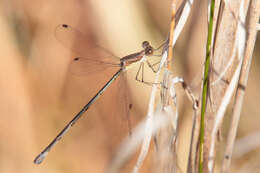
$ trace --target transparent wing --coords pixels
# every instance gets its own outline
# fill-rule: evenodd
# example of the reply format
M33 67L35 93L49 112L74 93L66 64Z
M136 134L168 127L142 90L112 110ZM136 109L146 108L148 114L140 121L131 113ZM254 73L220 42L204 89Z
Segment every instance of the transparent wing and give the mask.
M100 46L96 45L91 37L92 36L87 36L78 30L69 25L65 24L61 24L56 27L55 32L55 36L58 41L65 47L71 50L76 56L73 57L71 61L71 66L70 64L69 70L72 74L79 75L87 74L100 71L105 70L110 67L119 67L119 65L120 59L112 54L110 51Z
M128 86L126 76L126 72L120 75L122 76L119 79L119 87L120 87L118 91L119 96L120 96L118 100L119 102L118 104L122 105L122 109L121 113L122 119L124 123L123 125L127 128L128 134L131 134L132 132L132 125L133 125L131 120L134 118L130 117L130 113L132 106L132 101L130 95Z
M112 68L120 68L120 65L118 64L110 63L107 61L96 60L88 58L76 57L71 62L69 69L70 73L74 75L79 75L79 76L83 75L87 75L95 73L99 73L103 71L105 71Z

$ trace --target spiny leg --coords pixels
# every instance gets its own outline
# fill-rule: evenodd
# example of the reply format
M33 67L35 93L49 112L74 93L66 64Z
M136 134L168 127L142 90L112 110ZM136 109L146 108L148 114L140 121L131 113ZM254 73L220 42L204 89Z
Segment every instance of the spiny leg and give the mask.
M158 72L160 67L159 66L156 70L154 67L155 66L161 62L160 60L157 62L153 64L148 61L148 59L146 59L147 64L149 67L150 68L151 68L154 73ZM149 60L150 59L153 57L162 57L162 56L164 52L163 50L159 55L154 55L150 56ZM166 43L163 44L159 47L156 49L153 50L161 49L160 48Z
M142 67L143 61L140 65L136 74L135 80L141 82L143 82L139 79L138 78L139 74Z
M163 50L160 54L156 55L152 55L151 57L161 57L165 51L166 48L167 50L168 46L165 46L168 41L168 39L162 43L158 48L152 49L155 51L159 50L160 49L164 46ZM156 62L157 63L151 64L146 58L146 61L148 65L152 70L154 73L158 72L159 70L159 66L158 69L154 69L154 66L160 63L160 61Z
M160 61L153 64L152 64L147 60L146 59L147 64L149 67L150 68L151 68L154 73L157 73L159 70L159 66L158 69L154 69L154 66L160 63Z
M144 82L144 63L140 64L142 65L142 80L140 81Z
M156 83L144 81L144 63L143 61L140 65L135 78L136 81L143 83L150 86L154 84L159 85L161 85L161 83ZM141 76L141 80L137 77L139 77L139 74L141 70L142 70L141 74L142 72Z

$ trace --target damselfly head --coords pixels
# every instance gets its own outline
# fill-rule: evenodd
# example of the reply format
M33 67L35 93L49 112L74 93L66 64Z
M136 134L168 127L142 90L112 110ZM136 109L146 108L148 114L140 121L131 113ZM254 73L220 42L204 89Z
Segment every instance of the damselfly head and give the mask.
M142 44L143 49L144 47L145 55L149 55L148 56L153 54L153 48L148 41L144 41Z
M148 56L153 54L153 48L151 46L145 49L145 55L147 55Z
M143 41L142 43L142 47L145 49L150 46L150 43L147 41Z

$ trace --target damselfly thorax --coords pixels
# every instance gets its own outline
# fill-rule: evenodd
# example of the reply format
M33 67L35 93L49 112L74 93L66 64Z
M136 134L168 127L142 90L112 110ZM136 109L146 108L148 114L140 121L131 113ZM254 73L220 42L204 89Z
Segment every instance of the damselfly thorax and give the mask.
M148 41L144 41L142 44L142 47L145 49L139 52L128 55L120 59L120 63L122 67L125 66L127 66L134 63L138 62L145 56L151 56L153 53L153 48Z

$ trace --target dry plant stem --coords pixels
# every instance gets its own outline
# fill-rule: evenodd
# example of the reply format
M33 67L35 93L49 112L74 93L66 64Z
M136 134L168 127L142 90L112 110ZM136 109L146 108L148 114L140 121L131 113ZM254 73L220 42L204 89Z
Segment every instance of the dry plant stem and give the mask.
M187 168L187 172L192 173L198 172L197 171L198 166L199 168L199 152L198 148L200 132L200 125L201 117L199 116L201 113L201 111L198 111L194 109L192 120L192 131L190 148L188 162ZM216 31L217 24L217 20L222 16L219 16L220 4L221 0L215 0L215 8L213 18L212 35L216 35L215 31ZM214 51L214 47L209 47L210 53L209 55L212 57ZM211 37L212 41L210 42L214 43L210 45L214 45L215 39L215 37ZM208 6L209 13L210 13L210 2ZM208 19L210 19L210 15L208 17ZM203 84L202 82L202 86L203 88Z
M162 101L163 107L164 109L169 108L170 103L172 102L174 106L175 110L175 115L173 115L171 121L173 126L164 128L160 131L162 135L158 136L157 140L159 145L158 146L158 151L164 153L164 157L169 159L164 163L158 162L162 164L158 166L165 172L174 172L178 171L177 155L176 151L178 140L178 110L175 90L174 87L175 84L181 82L184 89L187 95L193 104L194 113L196 116L196 110L198 105L196 100L191 91L187 86L182 78L176 77L174 78L171 73L172 69L173 53L174 36L176 30L176 34L179 33L177 29L178 28L174 29L175 24L175 20L176 2L172 0L172 12L170 28L169 39L169 45L168 54L167 69L164 74L163 81L163 86L170 88L171 91L162 89ZM188 3L183 7L189 7L191 6L185 6L187 5L191 5L192 1L185 1ZM190 8L189 8L185 11L188 15ZM164 152L167 148L168 153ZM187 15L186 18L187 20Z
M176 155L177 141L178 113L176 99L176 95L171 97L170 94L169 89L164 89L166 88L170 88L172 76L171 74L172 70L173 48L173 44L175 24L176 4L176 0L172 0L172 9L170 28L169 38L168 53L166 64L168 69L164 71L162 88L161 89L161 100L162 104L161 111L164 112L166 108L172 109L171 104L171 98L174 97L174 101L173 99L175 110L175 115L171 115L171 122L172 126L166 126L158 131L157 136L156 134L158 158L156 162L160 164L156 165L158 171L163 172L176 172L178 166L177 165L177 153ZM172 89L175 95L175 93L174 86L173 85Z
M238 79L242 63L242 59L241 56L244 49L243 35L243 31L240 30L242 33L242 41L237 39L237 38L241 33L238 33L239 28L238 21L236 16L239 16L242 4L243 8L243 12L246 13L246 2L239 1L235 0L230 0L227 5L226 2L223 10L219 10L221 14L219 14L221 17L216 28L217 30L215 34L217 33L215 41L213 58L212 67L218 74L226 68L226 64L228 64L233 55L233 53L237 53L238 55L234 62L230 66L226 74L224 74L223 79L218 82L214 85L210 85L211 98L215 98L211 100L211 106L208 106L206 110L205 121L205 126L203 154L203 172L212 172L214 171L216 143L217 143L216 138L217 132L221 125L224 115L226 109L231 99L231 97L235 89ZM211 73L210 77L210 81L216 80L220 76ZM232 50L237 47L237 52Z
M178 112L176 102L175 103L175 115L171 115L171 121L172 126L167 126L158 131L157 136L158 146L157 151L159 156L157 162L160 164L156 166L158 166L161 172L176 172L177 166L176 156L177 136L177 132ZM161 92L162 112L164 112L164 110L167 106L169 109L173 109L169 106L170 104L170 100L171 98L168 90L164 88L169 88L171 84L170 80L171 80L172 63L173 53L173 41L174 35L175 21L176 5L176 1L174 0L172 2L172 9L170 28L169 38L168 53L166 64L168 69L164 71L163 82ZM167 158L168 159L163 159L163 158Z
M126 165L127 161L129 161L133 155L133 154L137 152L141 143L142 142L145 135L145 131L147 124L147 122L145 118L144 120L139 123L138 124L133 130L132 136L127 136L121 143L114 155L114 156L108 165L108 168L106 168L106 173L116 173L120 172L120 169ZM163 128L170 125L170 119L169 115L171 115L175 113L170 113L166 111L163 113L157 110L161 110L161 107L154 112L154 115L152 123L152 134L154 134L161 128Z
M191 141L189 153L187 169L187 173L195 173L197 172L198 164L197 158L199 136L200 124L200 115L199 117L200 112L194 110L192 118L192 128Z
M229 172L230 168L232 154L238 126L244 96L248 78L252 57L254 47L256 38L258 21L260 16L260 1L258 0L252 0L250 6L249 10L248 19L247 29L248 33L246 42L245 55L239 80L239 84L237 88L235 99L235 103L234 103L231 121L230 125L229 132L227 139L227 143L223 160L221 171L222 173L226 173Z
M164 114L169 114L169 124L167 127L166 125L159 130L157 131L156 136L157 145L156 149L156 168L155 172L176 172L177 168L178 168L177 163L177 156L176 152L177 142L177 131L178 113L176 97L174 86L175 83L171 82L172 77L171 73L167 70L165 70L164 73L163 86L161 89L161 101L162 106L161 106L159 111L163 113ZM175 109L173 109L171 102L173 102L174 106ZM168 112L173 112L170 114L166 112ZM172 95L170 94L173 93Z
M214 53L215 38L216 39L218 29L217 27L219 26L219 22L221 21L223 6L224 2L223 4L223 0L215 0L215 7L213 19L213 29L212 34L214 37L212 39L212 44L213 42L212 46L213 45L211 53L212 53L212 57Z
M148 152L152 135L152 131L153 127L152 125L154 112L155 98L156 97L157 85L153 84L152 89L151 95L148 108L148 112L146 118L145 136L144 137L140 154L133 170L132 173L138 173L141 166ZM155 81L154 83L158 83L160 72L160 67L159 70L156 74ZM163 60L165 59L163 57L161 63L162 64L164 64ZM164 53L164 56L167 56L167 53Z
M169 71L172 71L172 66L173 50L173 43L175 23L175 18L176 8L176 4L175 0L173 0L172 3L172 9L171 20L170 29L169 40L168 55L167 67Z
M174 30L174 35L172 45L174 46L186 22L191 10L192 5L194 0L184 0L182 5L181 6L182 9L178 9L177 12L181 11L180 17L178 19L179 14L178 13L178 17L176 13L175 26L176 26Z
M147 154L149 147L151 139L151 133L149 132L149 128L153 128L149 125L151 125L153 109L154 109L154 103L156 88L158 87L154 86L153 86L151 95L150 100L147 117L147 124L146 129L147 135L144 139L142 146L141 151L139 155L138 160L134 168L133 172L137 173L143 162ZM177 25L175 25L175 33L173 37L171 45L174 46L178 38L178 37L182 30L185 24L190 13L191 8L193 1L194 0L186 0L184 5L181 7L184 9L181 9L182 12L178 21ZM167 52L165 52L161 61L161 65L163 65L166 59L164 61L164 55L168 56ZM155 83L159 82L156 76Z
M238 65L236 65L234 69L234 73L226 90L222 99L223 100L220 104L216 114L215 124L214 124L211 136L213 142L211 143L210 150L210 158L213 158L214 156L216 141L215 143L217 132L221 125L224 115L226 109L231 99L232 95L236 88L239 77L240 72L241 73L243 58L244 60L244 53L246 42L246 14L248 9L249 1L245 2L246 1L242 1L239 5L239 10L238 17L231 8L229 8L229 4L226 4L229 9L233 15L236 20L238 25L236 30L235 37L234 46L236 51L233 53L237 53ZM214 160L213 159L209 161L208 167L213 171ZM231 55L230 61L233 61L233 56L235 55Z
M193 113L192 122L192 128L191 141L189 155L188 159L187 172L192 173L198 172L197 171L197 170L199 162L199 157L196 157L199 155L198 144L200 132L200 122L201 120L199 114L201 114L201 112L194 109ZM222 17L217 14L219 14L220 6L220 2L223 2L220 0L216 0L215 3L215 8L213 18L213 22L212 35L216 35L215 33L218 19ZM212 49L211 47L210 56L212 57L214 50L214 46ZM215 37L213 37L211 42L215 42ZM210 14L210 2L208 8ZM208 17L210 17L209 15ZM212 45L214 45L213 43Z

